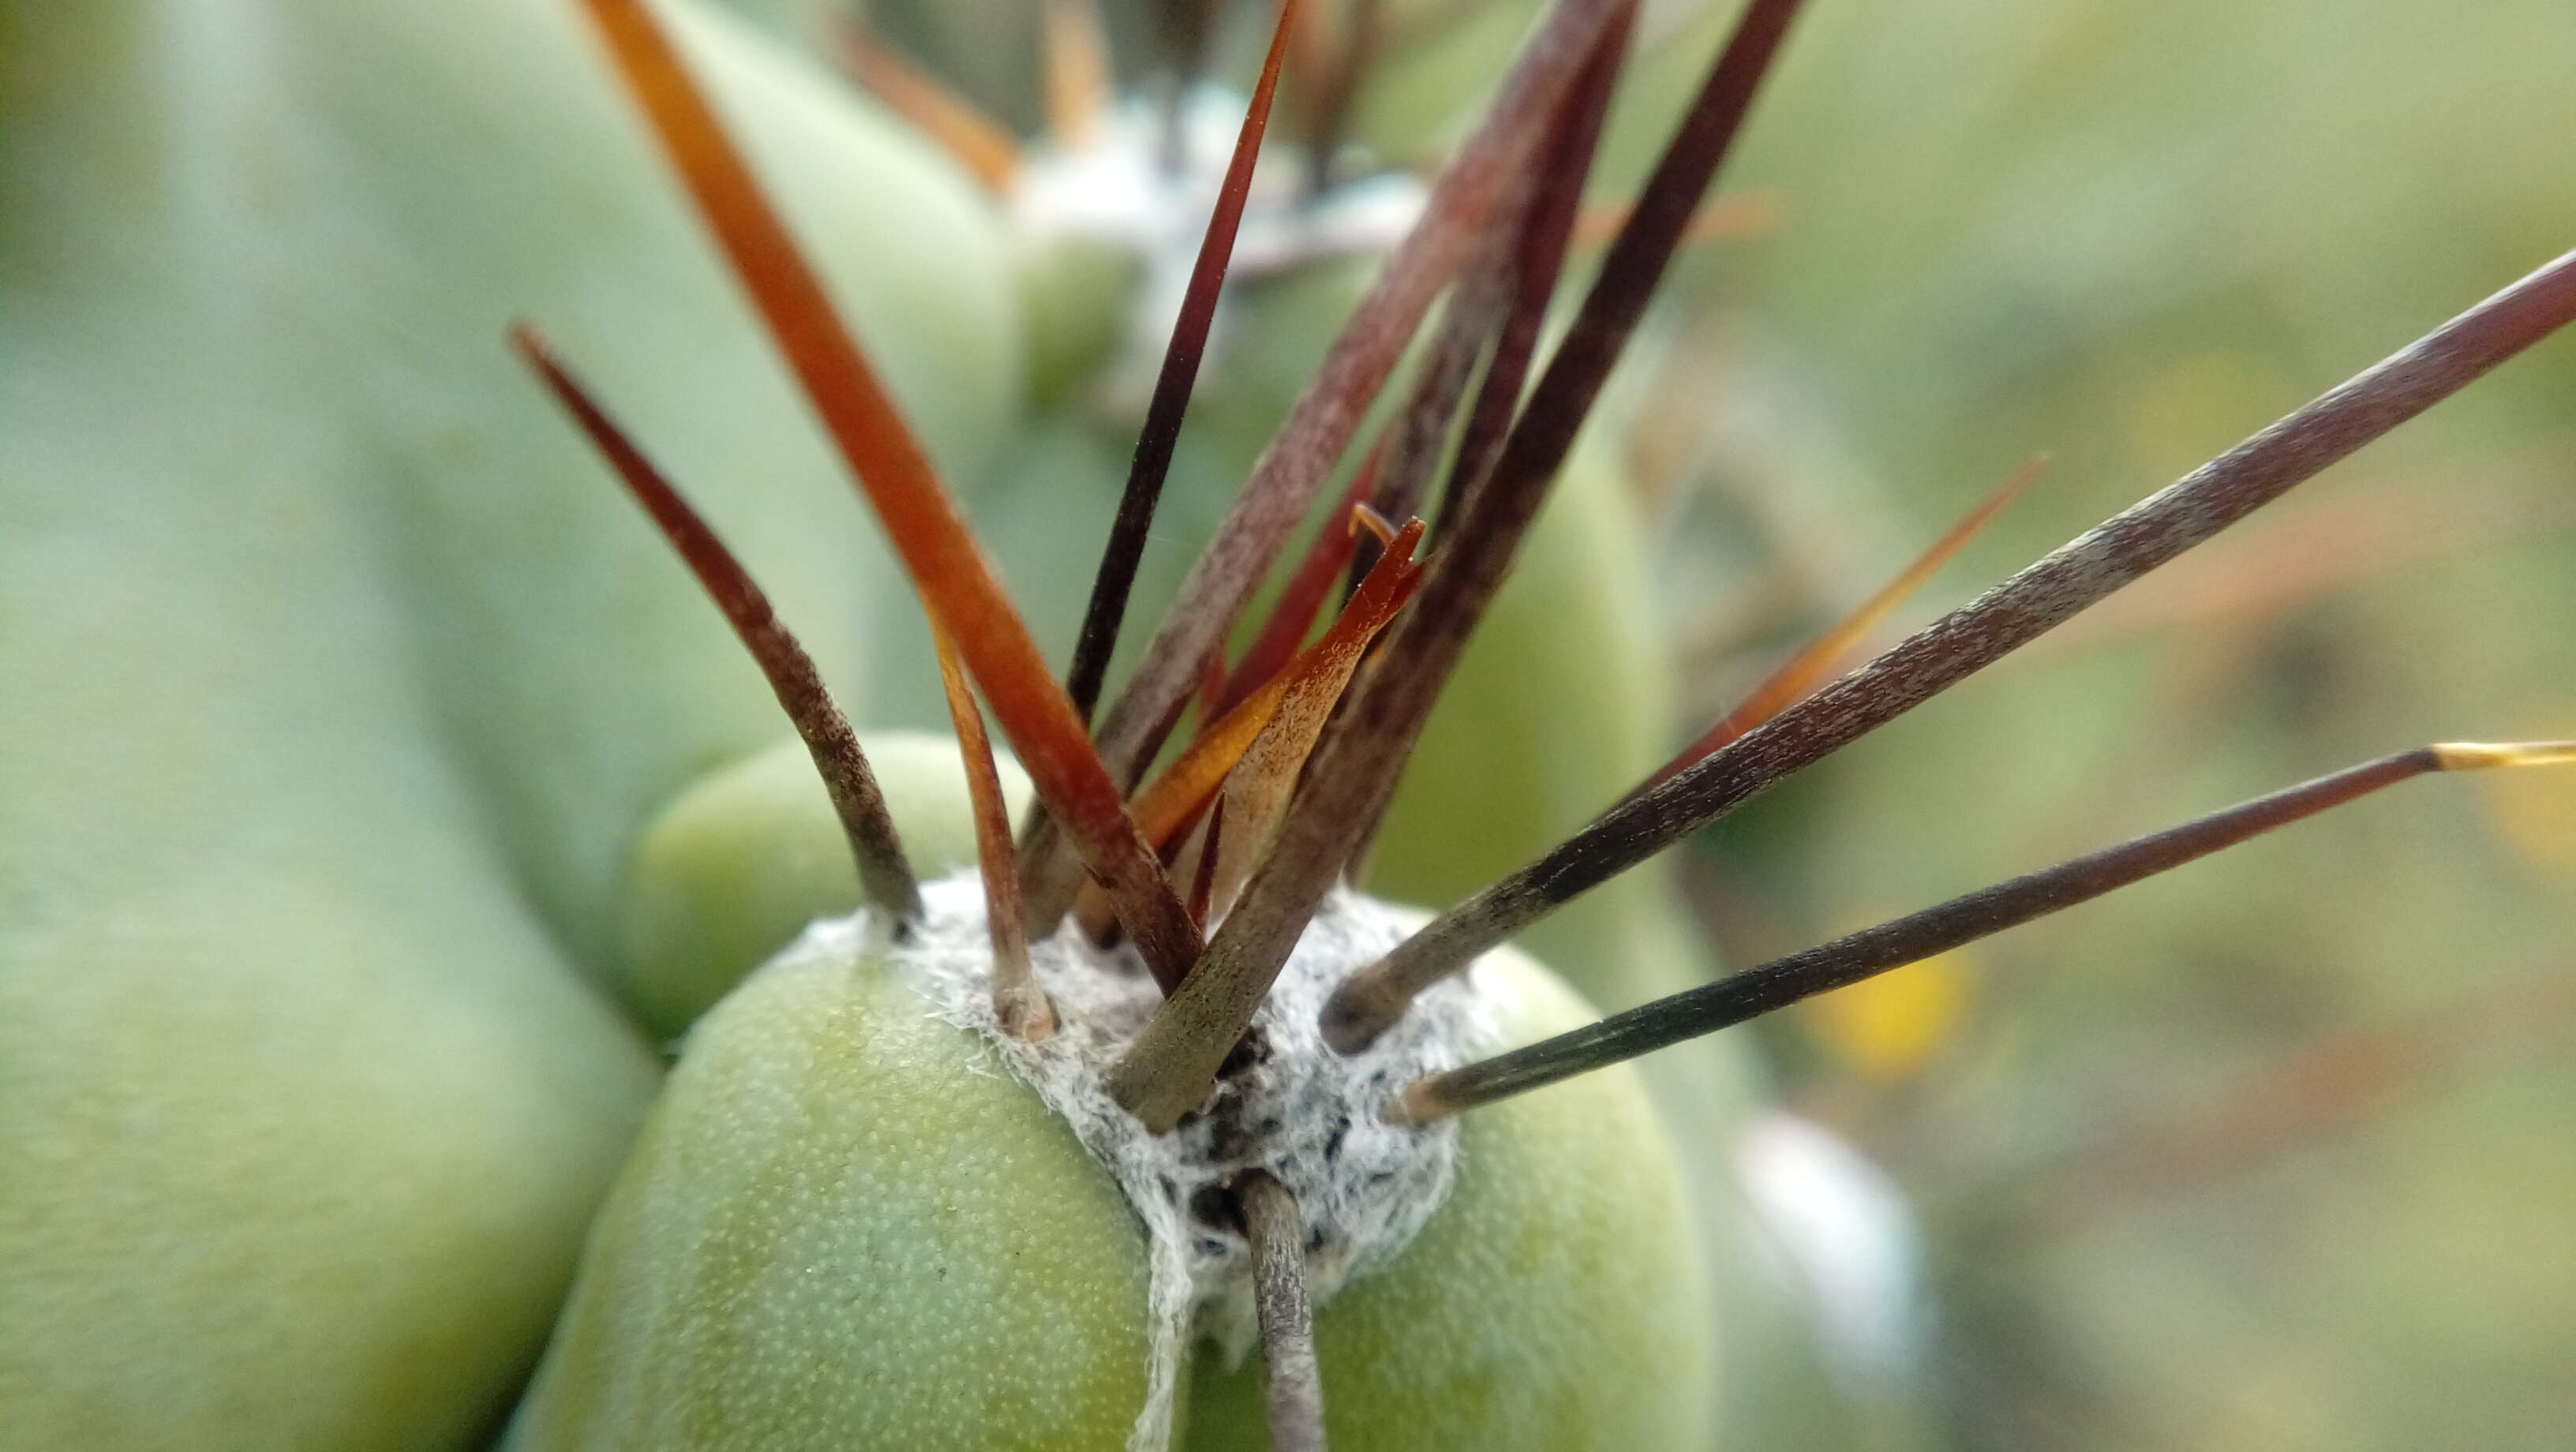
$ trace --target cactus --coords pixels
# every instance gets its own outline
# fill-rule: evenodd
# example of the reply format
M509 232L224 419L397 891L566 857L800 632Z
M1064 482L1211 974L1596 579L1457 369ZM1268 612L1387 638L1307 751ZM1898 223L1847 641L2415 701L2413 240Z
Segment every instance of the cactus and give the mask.
M751 676L659 569L493 344L509 311L540 315L673 450L681 475L753 481L706 497L857 707L888 686L848 667L866 639L915 638L888 563L814 525L838 481L785 404L561 13L491 0L462 18L280 3L243 18L177 7L12 16L0 179L61 205L0 239L12 300L8 376L7 473L32 512L9 569L67 607L5 642L13 681L8 860L0 1209L0 1396L29 1445L451 1445L496 1425L561 1296L575 1244L654 1088L650 1051L809 912L851 905L854 878L811 852L857 810L789 787ZM1674 999L1698 970L1649 878L1620 878L1541 927L1540 912L1978 666L2008 644L2430 402L2557 324L2568 292L2563 261L2009 588L1619 805L1591 831L1428 926L1353 907L1379 944L1323 965L1320 1064L1378 1034L1427 979L1479 959L1451 1060L1414 1065L1356 1108L1407 1135L1467 1142L1457 1180L1303 1325L1258 1153L1235 1156L1216 1204L1178 1206L1212 1229L1266 1339L1270 1425L1283 1442L1317 1430L1309 1348L1335 1441L1692 1442L1713 1411L1703 1347L1715 1178L1656 1116L1732 1117L1713 1053L1606 1072L1545 1098L1469 1107L1947 944L1990 898ZM523 1445L723 1445L769 1431L830 1444L917 1403L854 1394L842 1372L991 1378L966 1443L1122 1441L1157 1395L1188 1438L1231 1438L1262 1419L1251 1374L1204 1352L1183 1385L1152 1386L1157 1305L1135 1187L1021 1083L960 1068L1026 1041L1008 1022L921 1018L899 899L877 893L859 920L766 967L701 1026L594 1229L584 1281L514 1435ZM1472 704L1424 738L1453 771L1477 735L1544 721L1601 753L1540 744L1514 794L1422 773L1385 823L1372 881L1443 902L1547 847L1561 792L1603 808L1653 765L1654 671L1635 669L1642 606L1612 587L1572 626L1548 580L1593 584L1635 548L1615 465L1570 448L1584 384L1553 392L1559 353L1495 468L1520 493L1459 525L1505 566L1547 475L1576 460L1461 676ZM932 457L1017 503L1007 252L983 207L898 129L847 108L731 22L674 6L685 52L783 193ZM1120 850L1121 777L1153 754L1113 713L1088 766L994 600L958 590L957 550L890 518L907 562L1146 966L1188 1004L1202 930L1230 971L1295 947L1321 807L1271 780L1224 796L1286 813L1272 868L1202 874L1292 929L1230 935L1193 885ZM984 1271L1016 1244L1044 1262L1072 1330L1022 1341L997 1301L902 1289L854 1321L732 1254L785 1245L844 1252L868 1238ZM952 755L870 740L913 868L997 861L991 796L962 813ZM1244 1021L1123 1040L1088 1072L1152 1136L1193 1115ZM1437 633L1483 611L1472 566L1413 568L1398 534L1381 661L1456 663ZM2193 829L2202 846L2402 775L2554 758L2552 749L2433 748ZM1317 719L1316 781L1364 786L1331 831L1384 810L1385 744ZM1012 1187L952 1240L908 1241L907 1195L951 1208L991 1174ZM1070 849L1039 830L1022 843L1042 931L1062 921ZM556 152L526 172L480 167L474 146L539 113ZM1539 968L1483 949L1524 925L1613 1017L1606 1029ZM1409 737L1429 708L1381 671L1353 689ZM2048 880L2049 902L2102 889L2171 845ZM1604 276L1645 287L1658 222L1644 212ZM854 1103L910 1103L917 1136L888 1153ZM1592 627L1608 639L1534 672L1532 639ZM1603 719L1552 719L1545 696L1581 670L1588 690ZM1006 919L963 879L934 886L979 933ZM1071 930L1040 937L1037 984L1059 991ZM165 88L148 56L197 61ZM918 718L920 690L869 715ZM457 126L418 133L424 97Z

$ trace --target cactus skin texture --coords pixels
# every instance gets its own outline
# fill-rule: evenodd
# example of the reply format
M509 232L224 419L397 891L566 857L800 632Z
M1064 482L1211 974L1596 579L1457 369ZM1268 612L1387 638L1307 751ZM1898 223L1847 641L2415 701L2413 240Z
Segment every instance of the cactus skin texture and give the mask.
M929 1018L923 1000L885 961L798 950L765 967L699 1023L594 1230L575 1292L508 1444L516 1452L622 1448L1118 1448L1146 1395L1144 1241L1118 1189L1062 1122L991 1057L973 1033Z
M542 1348L595 1209L660 1078L653 1052L593 984L612 977L616 880L643 823L689 777L774 739L779 720L735 642L500 344L516 310L554 319L691 479L830 670L855 658L882 558L604 77L568 9L554 0L468 0L431 7L311 1L66 5L0 3L0 693L0 1442L14 1452L334 1452L483 1446ZM728 21L675 9L930 435L964 459L1008 417L1017 348L998 229L929 152Z
M933 1018L895 953L815 936L763 967L699 1023L594 1231L569 1308L507 1444L512 1452L586 1452L590 1449L1121 1448L1146 1395L1146 1261L1141 1231L1116 1186L1057 1117L969 1031ZM1621 1069L1470 1121L1454 1193L1393 1267L1349 1283L1317 1313L1333 1437L1347 1447L1558 1449L1704 1446L1710 1312L1677 1160L1639 1078ZM1180 1414L1189 1448L1261 1445L1258 1354L1230 1372L1204 1347ZM1588 1021L1594 1012L1525 955L1502 949L1482 967L1515 1043Z

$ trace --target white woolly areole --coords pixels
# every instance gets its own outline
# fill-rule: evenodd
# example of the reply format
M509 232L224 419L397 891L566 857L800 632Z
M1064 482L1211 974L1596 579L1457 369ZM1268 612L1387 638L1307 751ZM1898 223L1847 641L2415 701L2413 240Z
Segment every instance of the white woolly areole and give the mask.
M1188 1348L1205 1335L1237 1365L1257 1341L1249 1247L1241 1233L1195 1213L1241 1171L1265 1169L1293 1191L1305 1223L1309 1294L1319 1307L1345 1282L1393 1261L1449 1195L1459 1154L1455 1121L1419 1128L1385 1124L1379 1110L1404 1085L1500 1048L1500 1015L1470 971L1432 988L1369 1050L1347 1058L1324 1045L1317 1024L1324 1000L1349 973L1381 957L1422 924L1422 915L1336 888L1311 921L1253 1022L1254 1052L1238 1053L1207 1103L1169 1134L1155 1135L1109 1097L1102 1078L1163 999L1131 948L1097 951L1072 926L1031 948L1036 976L1056 1006L1060 1029L1042 1043L1026 1043L1001 1032L992 1007L990 938L980 877L971 870L922 887L924 918L888 955L945 1021L981 1032L1110 1173L1142 1220L1149 1247L1149 1397L1129 1437L1130 1452L1160 1452L1169 1445L1180 1371ZM810 934L868 931L859 918L815 925Z

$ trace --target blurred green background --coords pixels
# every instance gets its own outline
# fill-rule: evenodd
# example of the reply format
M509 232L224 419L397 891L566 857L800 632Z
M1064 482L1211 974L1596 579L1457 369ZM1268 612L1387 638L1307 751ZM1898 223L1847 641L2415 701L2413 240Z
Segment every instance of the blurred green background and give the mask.
M1796 641L1863 596L2036 450L2054 466L1903 618L1925 620L2576 242L2576 8L2551 0L2431 7L2374 0L1818 3L1803 18L1725 186L1777 207L1776 226L1695 250L1616 387L1617 438L1648 513L1687 698L1673 740L1693 734ZM2576 1411L2576 971L2576 782L2527 773L2421 783L1762 1027L1792 1103L1860 1143L1908 1185L1925 1220L1937 1298L1930 1440L1972 1448L2563 1446ZM2428 740L2576 735L2576 342L2559 338L2055 637L1772 794L1691 846L1686 875L1700 918L1739 965L2360 759ZM1352 128L1396 162L1429 157L1463 114L1464 78L1492 74L1530 7L1422 2L1379 12L1434 37L1386 51ZM1031 5L879 4L876 22L1023 128L1036 120ZM1660 5L1607 148L1599 195L1634 184L1730 8ZM1130 67L1175 7L1112 9ZM1264 335L1261 366L1291 379L1320 334ZM1240 72L1260 18L1228 14L1217 44Z
M2561 1445L2576 1407L2576 1151L2563 1130L2576 1079L2576 964L2568 954L2576 790L2529 775L2408 790L1981 946L1956 973L1957 1021L1910 1064L1824 1013L1776 1028L1800 1096L1895 1168L1922 1200L1944 1290L1944 1388L1965 1446L2425 1447ZM2562 141L2576 130L2576 10L2534 3L2431 10L2376 4L1818 7L1738 180L1787 192L1791 224L1741 257L1698 260L1714 313L1689 326L1690 365L1783 396L1736 426L1736 458L1707 466L1781 493L1825 485L1853 513L1922 541L2032 449L2054 451L2054 470L1948 578L1959 595L2207 456L2576 241L2576 189ZM1699 846L1701 898L1744 956L1935 898L2419 740L2569 734L2576 352L2563 338L2377 446L2046 648L1896 725ZM1831 506L1781 536L1836 551ZM1868 533L1845 559L1874 574L1890 558ZM1841 564L1819 563L1823 595L1852 598ZM1729 531L1722 489L1700 497L1710 531Z

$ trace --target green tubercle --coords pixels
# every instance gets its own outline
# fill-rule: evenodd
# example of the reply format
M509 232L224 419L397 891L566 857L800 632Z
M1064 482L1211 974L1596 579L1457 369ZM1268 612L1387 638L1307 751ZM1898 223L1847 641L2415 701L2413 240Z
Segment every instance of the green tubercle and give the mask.
M639 842L620 905L619 925L625 952L616 989L639 1021L659 1037L673 1037L816 918L845 915L858 907L862 897L846 836L803 744L790 738L695 782L658 815ZM925 879L942 877L976 863L976 839L963 765L954 738L922 732L863 732L860 736L915 874ZM1030 784L1015 760L997 756L996 768L1014 820L1028 807Z
M818 925L701 1020L591 1239L570 1305L508 1444L511 1452L587 1449L1158 1448L1172 1426L1188 1447L1259 1445L1257 1366L1227 1373L1212 1342L1168 1409L1153 1394L1158 1326L1222 1335L1228 1261L1186 1187L1239 1164L1269 1165L1324 1205L1323 1184L1354 1186L1357 1210L1310 1211L1310 1255L1355 1268L1317 1313L1329 1417L1352 1446L1565 1449L1702 1445L1710 1408L1710 1307L1683 1175L1641 1079L1622 1068L1470 1118L1454 1180L1398 1169L1408 1199L1389 1216L1367 1207L1382 1168L1420 1152L1446 1166L1450 1130L1351 1129L1387 1064L1318 1060L1359 1095L1342 1111L1312 1097L1279 1058L1246 1072L1238 1136L1156 1138L1112 1120L1084 1034L1121 1021L1122 974L1061 938L1040 946L1040 971L1068 1024L1042 1046L1003 1045L975 1026L982 909L970 876L926 886L931 915L899 944L870 916ZM1505 949L1487 958L1424 1032L1472 1034L1459 1053L1526 1041L1589 1019L1593 1011L1531 960ZM1419 917L1344 894L1310 932L1303 971L1327 974ZM1276 1056L1326 1052L1280 1022L1270 1030ZM1138 1166L1166 1165L1185 1188L1162 1195ZM1095 1087L1065 1100L1064 1058ZM1216 1319L1185 1323L1194 1296ZM1067 973L1109 973L1086 989Z
M612 1197L599 1216L557 1338L506 1444L514 1452L627 1449L1118 1448L1147 1391L1146 1254L1133 1217L1110 1177L974 1032L939 1021L881 951L854 956L812 939L759 972L698 1025Z

